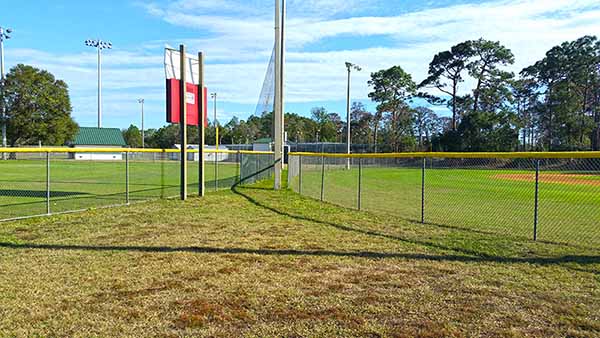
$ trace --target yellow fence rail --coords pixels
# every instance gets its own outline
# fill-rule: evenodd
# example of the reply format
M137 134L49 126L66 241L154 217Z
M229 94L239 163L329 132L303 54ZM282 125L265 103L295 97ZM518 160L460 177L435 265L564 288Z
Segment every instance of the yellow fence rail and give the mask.
M58 147L22 148L4 148L0 147L0 153L180 153L180 149L161 149L139 148L80 148ZM204 152L207 153L231 154L270 155L274 152L239 150L227 150L205 149ZM199 149L187 149L185 153L199 153Z
M492 158L511 159L572 159L595 158L600 158L600 152L595 152L588 151L584 152L474 152L470 153L462 152L418 152L396 153L355 153L351 154L337 153L322 153L300 152L290 152L289 156L319 157L332 158L460 158L464 159L468 158L477 159Z
M108 206L125 205L132 203L181 195L184 187L190 192L183 196L197 194L203 196L205 191L227 189L239 185L251 184L257 181L270 178L272 174L273 152L223 149L204 149L205 161L198 161L198 155L192 161L189 156L181 156L182 149L166 149L109 147L87 148L59 147L0 148L6 160L0 160L0 221L77 211ZM181 170L181 158L188 158L188 167L184 174ZM185 149L186 154L199 154L199 149Z

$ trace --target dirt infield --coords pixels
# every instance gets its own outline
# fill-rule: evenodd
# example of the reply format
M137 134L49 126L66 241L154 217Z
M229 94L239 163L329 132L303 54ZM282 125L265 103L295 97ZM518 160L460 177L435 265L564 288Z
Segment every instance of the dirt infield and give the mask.
M541 173L539 179L541 183L555 183L562 184L577 185L600 186L600 180L589 179L593 177L595 175L574 174ZM493 176L493 178L500 179L517 181L530 182L535 182L535 174L533 173L531 174L498 174Z

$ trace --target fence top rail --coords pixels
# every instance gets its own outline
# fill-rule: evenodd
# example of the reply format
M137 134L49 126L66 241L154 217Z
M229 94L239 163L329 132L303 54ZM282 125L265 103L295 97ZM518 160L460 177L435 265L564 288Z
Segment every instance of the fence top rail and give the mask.
M129 148L79 148L61 147L17 148L4 148L0 147L0 153L180 153L181 149L171 149ZM234 150L227 150L205 149L203 152L208 153L239 154L262 155L272 155L273 152L262 151ZM185 153L199 153L199 149L187 149Z
M396 153L355 153L351 154L337 153L322 153L300 152L290 152L289 156L321 157L330 158L459 158L463 159L470 158L476 159L487 158L500 158L523 159L572 159L595 158L600 158L600 151L595 152L589 151L584 152L474 152L470 153L450 152L418 152Z

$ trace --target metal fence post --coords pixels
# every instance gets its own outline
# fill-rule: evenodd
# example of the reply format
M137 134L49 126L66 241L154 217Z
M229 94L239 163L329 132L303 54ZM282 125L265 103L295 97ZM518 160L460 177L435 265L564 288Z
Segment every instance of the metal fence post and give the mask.
M130 204L129 187L129 151L126 151L125 154L125 160L126 158L125 164L126 168L125 169L125 186L126 204L128 205Z
M326 157L322 156L322 167L321 174L322 172L321 183L321 187L320 198L321 202L324 201L324 181L325 163L325 158Z
M217 149L215 153L214 168L214 190L217 191L218 189L218 151Z
M161 170L160 174L161 182L160 186L161 188L160 193L160 197L161 199L165 198L165 162L168 158L168 156L165 151L166 150L163 150L160 157L160 168Z
M536 161L535 188L535 192L534 215L533 241L537 241L537 234L538 220L539 214L538 216L539 202L539 177L540 165L540 161L538 158Z
M253 175L252 183L254 183L258 181L259 180L260 162L261 156L259 155L254 155L255 168L255 172Z
M50 152L46 152L46 204L47 214L50 215L51 213L51 202L50 181Z
M362 191L362 158L358 158L359 162L358 179L358 187L357 206L357 207L360 212L361 208L362 200L361 201Z
M299 166L299 174L298 172L299 178L299 193L301 196L302 192L302 155L298 156Z
M424 156L422 163L422 170L421 175L422 173L421 182L421 223L424 224L425 222L425 183L426 163L426 159Z
M238 165L237 164L238 183L240 183L242 179L242 173L241 169L242 161L242 154L240 150L237 151L237 156L236 161Z

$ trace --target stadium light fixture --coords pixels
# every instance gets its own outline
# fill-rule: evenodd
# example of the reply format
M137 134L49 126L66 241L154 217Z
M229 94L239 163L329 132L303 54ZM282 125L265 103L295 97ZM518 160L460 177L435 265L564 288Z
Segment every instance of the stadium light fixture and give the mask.
M0 81L2 84L2 90L3 90L5 74L4 45L4 41L11 38L12 28L6 28L0 27ZM6 112L4 103L2 103L1 119L2 129L2 146L7 148L6 125ZM2 160L6 159L5 154L6 153L2 153Z
M145 148L145 144L144 125L144 105L145 101L143 98L139 98L141 99L138 99L138 103L142 104L141 105L141 128L142 144L142 148Z
M93 47L97 49L98 57L97 74L98 72L98 128L102 128L102 105L101 84L101 55L102 55L101 51L104 49L112 49L112 43L104 41L97 39L89 39L85 41L86 46Z
M350 155L351 151L351 122L350 101L350 95L351 73L352 70L359 71L363 70L358 65L348 62L345 63L347 70L347 154ZM351 161L349 156L347 159L347 170L350 170Z

